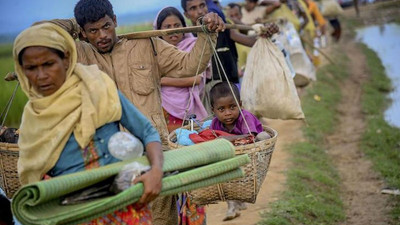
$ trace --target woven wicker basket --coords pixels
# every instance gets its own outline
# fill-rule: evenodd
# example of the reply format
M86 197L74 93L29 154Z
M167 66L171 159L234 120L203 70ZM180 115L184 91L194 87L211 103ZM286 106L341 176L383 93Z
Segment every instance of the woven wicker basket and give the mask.
M264 125L264 130L271 135L272 138L247 145L235 146L236 151L235 155L248 154L252 162L241 168L245 171L245 177L240 179L233 180L228 182L195 190L189 193L190 196L193 202L199 205L203 205L217 203L218 201L235 200L251 203L255 203L259 191L266 176L272 155L278 135L276 131ZM176 132L171 132L168 137L168 141L169 147L173 149L183 147L177 144L176 143ZM195 129L199 129L197 126ZM183 128L187 128L187 126Z
M7 197L11 198L16 191L17 191L20 186L17 170L17 163L19 155L19 149L17 144L0 142L0 186L6 193Z

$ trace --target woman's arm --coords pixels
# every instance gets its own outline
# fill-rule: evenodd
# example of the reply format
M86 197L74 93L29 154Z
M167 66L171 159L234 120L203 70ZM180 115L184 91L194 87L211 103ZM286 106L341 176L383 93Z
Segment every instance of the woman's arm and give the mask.
M143 182L144 187L144 191L139 203L147 203L151 201L157 197L161 190L161 181L163 174L162 168L163 166L163 154L162 154L160 137L157 131L151 124L149 120L124 96L119 92L120 101L122 106L122 115L120 123L130 132L141 140L146 148L146 153L152 169L145 174L137 178L134 183Z
M201 75L199 75L197 76L190 77L184 78L161 77L161 86L165 86L182 87L190 87L194 84L192 83L195 82L195 85L199 85L202 78Z

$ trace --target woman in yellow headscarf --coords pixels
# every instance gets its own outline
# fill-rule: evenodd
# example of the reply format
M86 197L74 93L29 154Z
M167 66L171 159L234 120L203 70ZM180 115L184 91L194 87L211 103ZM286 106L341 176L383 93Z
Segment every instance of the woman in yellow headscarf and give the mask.
M118 91L113 81L95 65L85 66L77 63L77 55L74 41L68 33L56 25L48 23L33 26L22 32L15 40L13 52L15 67L21 87L29 99L24 109L20 130L18 171L22 185L39 181L48 176L52 177L98 167L119 161L110 154L107 144L111 135L119 131L120 124L141 140L146 148L147 156L152 166L151 170L135 181L144 183L145 191L138 203L148 203L158 195L161 189L162 167L163 160L159 135L156 130L146 118ZM139 209L136 204L102 218L90 222L91 224L104 223L113 218L128 224L147 224L150 220L150 214L147 207Z

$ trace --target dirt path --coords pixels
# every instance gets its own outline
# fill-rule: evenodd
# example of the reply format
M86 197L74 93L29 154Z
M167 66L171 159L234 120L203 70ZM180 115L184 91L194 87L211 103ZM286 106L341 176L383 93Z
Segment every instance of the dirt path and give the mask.
M380 191L384 186L382 179L372 170L372 163L364 157L359 145L362 134L365 128L365 123L361 108L362 83L365 82L368 77L366 70L366 64L364 55L352 40L346 40L345 44L342 48L346 50L350 60L350 78L345 81L341 86L342 94L342 100L338 106L339 120L335 133L327 138L329 149L328 153L330 154L339 172L342 182L342 198L346 208L346 220L344 224L358 225L375 224L389 224L388 215L389 206L387 204L387 196L380 194Z
M241 211L241 216L230 221L223 222L222 220L225 216L227 208L227 204L224 202L217 204L207 206L207 225L252 225L257 223L261 218L259 213L267 209L269 203L278 199L279 195L284 188L285 178L285 174L284 174L288 167L288 153L284 150L284 146L291 143L301 141L302 136L300 127L304 124L300 121L291 121L270 120L262 122L278 131L278 139L275 150L273 154L272 159L267 176L260 191L255 204L248 204L248 209L244 211Z

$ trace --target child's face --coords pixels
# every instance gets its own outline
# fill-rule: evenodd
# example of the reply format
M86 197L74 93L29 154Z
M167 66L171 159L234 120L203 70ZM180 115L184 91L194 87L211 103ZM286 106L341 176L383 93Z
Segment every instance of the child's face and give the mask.
M236 7L230 8L228 9L227 12L228 17L232 19L240 20L242 19L242 15L240 10L239 7L235 6Z
M215 100L212 109L214 113L220 122L229 130L233 128L237 119L238 118L240 113L239 108L239 107L236 103L232 95L227 96L219 98Z

